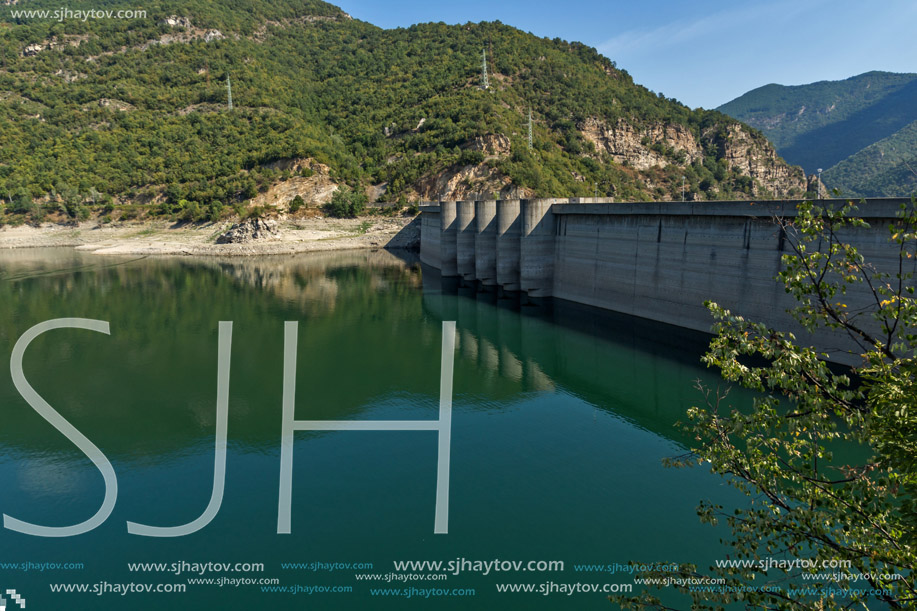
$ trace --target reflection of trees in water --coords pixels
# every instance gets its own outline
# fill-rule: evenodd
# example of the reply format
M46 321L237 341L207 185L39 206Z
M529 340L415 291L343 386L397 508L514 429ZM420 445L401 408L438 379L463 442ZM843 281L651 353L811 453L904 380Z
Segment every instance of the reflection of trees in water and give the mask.
M223 304L232 304L232 311L252 315L277 305L293 309L297 316L319 316L332 313L340 302L351 309L377 302L382 293L393 293L396 298L416 290L420 283L419 272L412 262L385 251L364 251L317 253L292 256L223 259L209 258L133 258L101 257L68 249L21 249L0 253L0 339L13 339L24 331L23 325L61 316L118 317L139 334L146 328L159 334L164 328L199 328L213 320L213 309L187 307L198 299ZM264 299L265 294L277 299L276 303Z
M221 270L243 284L270 292L276 297L289 304L298 304L307 313L333 312L341 289L337 279L345 269L354 271L357 276L368 279L370 290L374 292L386 290L413 290L420 286L419 275L411 260L396 256L387 251L361 251L357 252L325 252L292 257L268 257L219 263ZM362 284L359 280L351 275L346 279Z
M212 445L217 322L234 320L231 396L231 439L271 445L277 442L283 321L302 321L301 358L306 379L303 401L312 396L340 417L363 407L380 391L371 378L392 377L401 385L412 369L423 370L425 355L406 355L408 366L394 370L373 371L374 363L384 364L398 332L419 333L421 318L419 272L410 262L385 252L323 253L312 255L250 259L202 259L150 258L140 261L84 254L69 249L0 252L0 360L6 361L16 340L32 325L57 317L84 317L110 321L111 337L74 330L56 331L36 340L29 348L25 362L28 379L55 408L114 455L142 461L145 456L198 444ZM12 386L6 366L0 370L0 404L14 407L3 414L11 426L0 432L0 442L32 453L73 449L23 402ZM349 363L370 383L348 383L337 362ZM359 333L355 346L345 338Z

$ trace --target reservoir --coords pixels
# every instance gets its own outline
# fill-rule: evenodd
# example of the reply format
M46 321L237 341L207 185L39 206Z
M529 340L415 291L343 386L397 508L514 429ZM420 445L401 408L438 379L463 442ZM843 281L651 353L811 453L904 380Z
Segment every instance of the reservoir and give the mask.
M728 552L717 541L728 532L700 523L695 510L701 500L734 505L738 493L704 468L666 469L661 461L686 453L689 442L675 424L703 400L694 381L724 387L717 373L699 363L707 343L704 335L562 301L537 301L464 287L408 255L363 251L243 259L100 257L64 248L0 251L0 402L4 421L0 431L0 512L41 526L65 526L85 521L99 509L106 491L101 474L83 453L33 410L14 387L8 364L15 343L33 325L62 317L108 321L111 335L76 329L53 330L33 340L24 356L23 372L36 392L105 454L118 478L117 503L104 524L76 537L43 538L0 529L0 562L45 564L45 570L4 570L3 589L13 588L28 600L29 608L174 609L412 609L611 609L604 592L562 593L561 586L588 584L640 590L629 573L595 568L635 562L711 564ZM297 431L293 439L291 534L277 534L284 363L284 322L298 322L295 417L299 420L436 420L439 412L443 321L455 321L448 534L434 534L438 436L432 431ZM219 322L232 321L225 489L219 511L209 524L189 536L157 538L128 534L126 522L166 527L187 524L205 512L213 488ZM734 388L729 399L738 407L752 397ZM534 583L535 592L501 591Z

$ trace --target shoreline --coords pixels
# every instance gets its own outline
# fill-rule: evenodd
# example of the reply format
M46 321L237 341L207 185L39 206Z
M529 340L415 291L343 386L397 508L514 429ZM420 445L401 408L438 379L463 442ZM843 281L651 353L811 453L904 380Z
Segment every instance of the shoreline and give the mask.
M420 236L419 217L391 217L372 216L350 219L318 217L276 219L276 235L235 244L217 244L215 239L235 224L225 221L197 225L164 221L129 221L104 225L92 221L70 226L47 222L38 227L26 225L0 227L0 249L66 247L101 255L235 256L278 255L326 251L393 248L412 250L419 248Z

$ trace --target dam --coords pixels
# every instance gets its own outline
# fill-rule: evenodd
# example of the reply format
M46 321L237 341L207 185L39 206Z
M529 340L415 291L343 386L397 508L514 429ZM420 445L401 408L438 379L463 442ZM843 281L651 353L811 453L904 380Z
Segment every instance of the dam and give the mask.
M448 277L481 287L521 293L529 297L562 299L708 333L713 321L703 302L709 299L750 320L763 322L776 329L795 332L802 342L807 334L787 311L798 304L776 278L783 267L782 256L793 253L791 238L776 222L776 218L794 219L800 200L617 203L599 198L443 201L421 206L421 261ZM838 238L856 247L867 261L880 270L897 273L900 252L890 241L889 225L895 224L902 205L910 205L909 198L876 198L861 202L855 215L867 221L868 227L844 228ZM840 363L852 363L847 351L855 349L849 339L821 330L811 343ZM850 308L868 307L874 297L859 284L844 297ZM819 204L838 208L848 200L819 200ZM917 272L917 257L907 260L906 272Z

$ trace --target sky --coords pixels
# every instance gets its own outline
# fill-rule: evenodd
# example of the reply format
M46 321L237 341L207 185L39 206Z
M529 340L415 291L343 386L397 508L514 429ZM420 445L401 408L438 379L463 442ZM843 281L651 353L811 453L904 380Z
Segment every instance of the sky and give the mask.
M538 36L584 42L616 62L618 67L627 70L638 83L692 107L716 108L750 90L770 83L797 85L826 80L840 80L872 70L917 73L917 46L912 36L917 27L917 3L913 0L772 0L757 2L742 0L551 0L455 0L440 3L427 0L330 0L352 16L385 28L403 27L424 22L460 23L498 20Z

